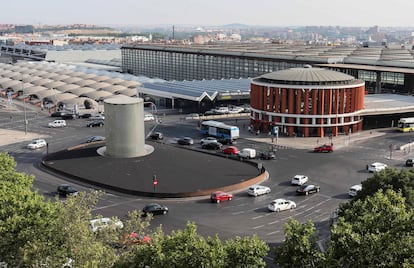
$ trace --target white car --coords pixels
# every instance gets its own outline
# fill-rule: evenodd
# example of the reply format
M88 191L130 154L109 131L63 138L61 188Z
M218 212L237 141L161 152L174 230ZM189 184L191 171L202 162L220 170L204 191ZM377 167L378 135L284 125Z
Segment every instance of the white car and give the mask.
M309 180L307 176L303 175L296 175L292 178L291 183L293 185L302 185L308 182L308 180Z
M356 184L358 185L352 185L354 186L350 187L348 194L350 197L354 197L356 196L358 192L362 190L362 185L360 184Z
M156 119L154 117L153 114L149 113L145 113L144 117L144 121L152 121Z
M54 120L54 121L49 123L48 126L50 128L66 127L66 121L64 120Z
M268 206L268 210L271 211L277 212L285 210L294 209L296 208L296 203L292 201L284 199L274 199Z
M386 169L388 166L385 164L379 162L375 162L368 166L368 171L371 172L376 172Z
M114 221L111 219L107 217L103 217L105 218L99 218L91 220L90 219L89 228L92 232L96 232L108 227L117 228L123 228L124 226L121 220Z
M248 194L252 196L256 196L270 193L271 191L270 187L259 185L253 185L252 187L251 185L247 191Z
M32 149L32 150L41 148L47 146L47 144L45 140L43 139L36 139L34 140L26 146L28 147L26 148Z
M105 118L104 114L94 114L90 116L89 119L90 120L105 120Z
M218 142L216 138L212 137L208 137L204 138L200 140L200 144L203 145L210 143L216 143Z

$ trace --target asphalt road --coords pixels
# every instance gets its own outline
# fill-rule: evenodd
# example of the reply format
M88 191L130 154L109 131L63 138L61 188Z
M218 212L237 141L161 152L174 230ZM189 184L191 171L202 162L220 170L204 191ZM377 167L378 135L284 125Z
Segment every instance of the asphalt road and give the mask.
M231 201L218 204L210 203L208 196L204 197L184 199L155 199L121 194L114 192L107 192L93 211L104 216L117 216L122 219L129 210L141 209L150 202L157 202L167 205L170 210L169 215L155 216L151 226L155 228L161 224L166 233L184 227L187 222L195 222L198 226L198 232L204 236L218 234L223 239L239 236L249 236L255 234L270 244L280 243L284 238L284 224L292 217L302 222L312 220L318 229L321 238L328 236L330 213L336 209L339 203L349 201L347 194L349 187L360 182L371 175L365 171L365 165L377 161L386 163L391 167L403 168L401 159L390 159L389 144L405 143L414 139L412 134L390 132L383 136L369 140L360 141L331 153L316 154L305 150L282 147L277 150L277 160L262 160L271 177L263 184L271 187L272 193L257 197L250 197L244 192L235 193L235 198ZM57 151L83 142L89 137L95 135L104 135L104 128L86 128L85 118L67 121L68 127L60 129L49 129L46 124L53 119L47 116L29 113L28 118L29 122L28 127L29 131L39 133L49 141L49 152ZM18 162L17 169L35 176L34 187L42 194L49 198L54 198L57 186L62 183L69 183L66 179L38 170L39 160L47 153L45 149L31 151L25 148L28 142L20 142L0 147L0 151L7 151ZM181 121L178 116L168 116L155 128L165 134L167 143L175 143L180 136L191 136L197 142L201 137L196 128L196 121ZM304 174L310 177L310 182L320 185L322 192L306 196L299 196L295 194L296 187L290 185L290 179L297 174ZM267 205L275 198L285 198L295 201L298 207L291 211L272 213L267 211ZM24 122L21 114L14 116L11 123L7 113L0 113L0 128L7 129L24 130ZM244 139L242 135L236 146L241 148L250 147L260 151L267 150L270 144ZM86 191L92 190L90 186L68 181L77 188ZM154 126L154 122L145 123L147 134Z

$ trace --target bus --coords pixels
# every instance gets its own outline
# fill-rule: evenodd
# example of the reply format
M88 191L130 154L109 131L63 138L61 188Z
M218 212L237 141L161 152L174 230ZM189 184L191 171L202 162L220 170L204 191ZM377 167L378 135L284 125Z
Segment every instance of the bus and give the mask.
M400 120L398 122L398 130L402 132L410 132L414 131L414 117L410 117L408 118L400 118Z
M224 139L229 140L234 140L238 138L239 138L239 128L236 126L232 126L224 124L226 123L215 121L210 120L208 121L204 121L201 123L200 130L203 135L206 135Z

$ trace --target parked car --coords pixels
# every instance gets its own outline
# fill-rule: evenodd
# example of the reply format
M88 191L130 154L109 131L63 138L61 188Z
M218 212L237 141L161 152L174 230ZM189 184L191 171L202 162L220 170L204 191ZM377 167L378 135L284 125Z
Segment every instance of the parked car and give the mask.
M182 145L190 145L194 144L194 142L192 138L188 137L183 137L177 140L178 145L179 144Z
M276 154L272 151L268 151L264 152L261 152L259 156L261 160L262 159L269 160L274 159L276 158Z
M93 115L89 113L82 113L84 114L80 114L79 113L78 118L86 118L86 119L91 117Z
M296 191L297 195L298 194L308 195L312 193L316 193L320 191L320 186L313 184L305 184L300 186L299 186Z
M256 157L256 150L251 148L245 148L241 150L240 150L238 154L241 158L250 159L252 159Z
M233 146L230 146L225 148L224 147L223 152L224 154L233 155L237 155L239 153L239 149L238 151L237 147Z
M208 137L204 138L200 140L200 144L202 145L210 143L216 143L218 142L216 138L212 137Z
M169 210L166 206L158 204L159 203L152 203L147 205L142 209L143 215L143 216L147 216L149 213L154 215L167 214Z
M328 144L325 144L321 145L317 147L314 148L314 152L333 152L333 146Z
M368 166L367 165L368 171L369 172L378 172L387 168L388 166L385 164L379 162L375 162L373 163Z
M162 140L164 137L162 133L160 132L156 132L152 133L149 137L154 140Z
M121 220L112 220L111 218L105 217L103 218L99 218L91 220L90 221L89 225L89 229L93 232L101 231L102 229L109 228L123 228L124 226Z
M362 190L362 185L360 184L355 185L351 186L348 193L349 197L354 197L356 196L358 192Z
M296 208L296 203L292 201L284 199L275 199L268 205L268 209L269 211L278 212L285 210L294 209Z
M57 188L57 192L59 196L66 196L64 197L71 195L78 195L79 192L73 187L69 185L65 184L61 185L60 184Z
M405 163L405 166L409 167L413 167L414 165L414 158L408 158Z
M89 138L84 142L87 143L96 142L100 141L104 141L105 139L105 137L101 136L93 136Z
M48 123L48 127L52 128L65 127L66 127L66 121L64 120L55 120L52 122Z
M256 196L270 193L271 191L270 187L259 185L253 185L248 188L247 193L252 196Z
M45 140L43 139L36 139L34 140L27 145L28 150L29 149L33 149L32 150L41 148L47 146L47 144Z
M211 143L207 143L202 145L202 149L205 149L218 150L222 149L223 145L221 143L217 142L209 142Z
M61 117L67 114L67 112L63 111L58 111L51 113L50 116L53 117Z
M302 185L308 182L308 176L302 175L296 175L292 178L291 183L293 185Z
M90 120L92 121L88 121L86 124L87 127L102 127L104 124L104 120Z
M233 196L231 193L227 193L222 191L215 191L217 192L213 192L210 197L211 202L219 203L223 201L228 201L232 200Z
M65 114L64 114L60 117L63 119L70 119L68 120L76 119L76 114L71 113L67 113Z

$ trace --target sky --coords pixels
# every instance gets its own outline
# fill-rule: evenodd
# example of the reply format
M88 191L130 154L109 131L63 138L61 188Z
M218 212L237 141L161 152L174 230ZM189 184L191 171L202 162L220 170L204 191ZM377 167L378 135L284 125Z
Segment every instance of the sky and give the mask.
M238 23L256 26L357 26L364 27L376 25L381 26L394 26L409 27L414 26L414 0L395 0L389 1L371 0L248 0L115 0L19 0L17 1L7 1L7 5L3 5L0 20L0 24L27 24L36 25L81 24L110 25L179 25L214 26Z

